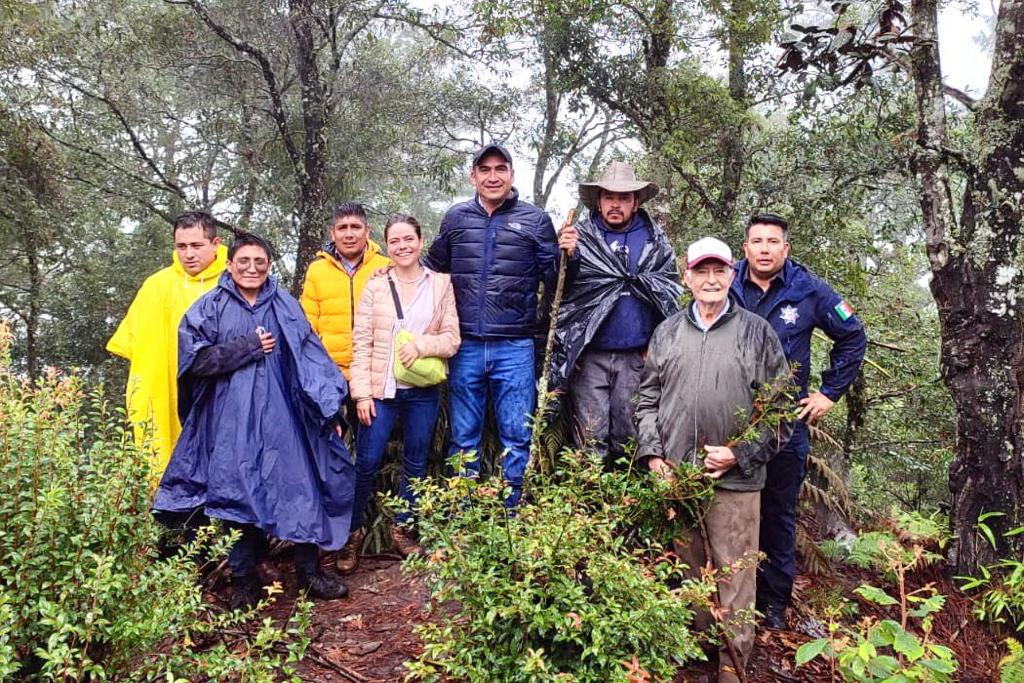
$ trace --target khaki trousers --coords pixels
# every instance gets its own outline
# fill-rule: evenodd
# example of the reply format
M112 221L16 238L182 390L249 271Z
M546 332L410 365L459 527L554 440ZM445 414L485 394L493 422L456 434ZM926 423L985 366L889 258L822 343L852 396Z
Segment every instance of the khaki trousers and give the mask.
M733 662L724 641L719 651L720 666L732 664L735 669L744 669L753 647L754 629L752 614L742 615L739 625L730 625L736 612L753 610L756 596L756 556L759 541L760 491L740 492L718 489L705 518L714 569L720 569L745 557L747 566L740 571L718 581L719 600L725 614L724 623L740 662ZM690 575L698 578L706 561L700 530L696 528L688 532L687 536L673 542L675 552L690 568ZM697 611L694 626L704 631L715 622L708 611Z

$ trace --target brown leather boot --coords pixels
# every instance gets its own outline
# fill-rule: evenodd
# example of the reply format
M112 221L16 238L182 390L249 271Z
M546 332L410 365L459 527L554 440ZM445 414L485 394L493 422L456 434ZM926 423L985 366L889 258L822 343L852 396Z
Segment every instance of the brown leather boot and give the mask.
M415 542L406 529L396 525L391 525L390 529L390 533L394 546L400 556L407 557L410 555L422 553L422 548Z
M358 567L360 554L365 536L365 532L362 528L351 533L349 538L346 544L338 554L336 565L337 569L343 573L349 573L353 571Z

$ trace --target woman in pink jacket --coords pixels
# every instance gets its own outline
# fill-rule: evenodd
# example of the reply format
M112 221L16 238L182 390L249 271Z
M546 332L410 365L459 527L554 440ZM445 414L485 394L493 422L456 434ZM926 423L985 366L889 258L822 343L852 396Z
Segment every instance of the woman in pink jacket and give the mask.
M350 571L358 564L358 553L364 537L363 516L395 422L400 418L403 429L403 456L399 495L407 502L390 531L399 554L406 555L420 550L407 532L415 500L409 486L410 480L424 477L439 406L439 385L420 387L405 385L396 379L394 370L395 354L404 366L409 367L418 359L427 357L450 358L458 350L461 340L453 290L449 275L435 272L421 265L419 259L423 244L420 224L410 215L395 215L388 220L383 234L388 255L395 265L386 276L372 278L365 287L354 322L350 389L360 423L356 439L356 488L351 527L353 532L338 561L339 570ZM396 349L395 339L401 329L412 333L413 340Z

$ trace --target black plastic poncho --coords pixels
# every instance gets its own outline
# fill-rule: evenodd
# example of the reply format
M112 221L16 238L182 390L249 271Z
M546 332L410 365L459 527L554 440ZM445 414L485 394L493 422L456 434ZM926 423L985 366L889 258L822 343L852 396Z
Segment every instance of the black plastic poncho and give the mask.
M630 274L625 263L612 252L598 228L589 216L576 223L579 236L576 256L570 264L558 321L549 377L549 389L560 393L566 390L575 364L583 350L590 342L624 291L650 305L665 318L677 312L682 291L674 251L665 233L640 209L648 219L652 236L641 255L636 274Z

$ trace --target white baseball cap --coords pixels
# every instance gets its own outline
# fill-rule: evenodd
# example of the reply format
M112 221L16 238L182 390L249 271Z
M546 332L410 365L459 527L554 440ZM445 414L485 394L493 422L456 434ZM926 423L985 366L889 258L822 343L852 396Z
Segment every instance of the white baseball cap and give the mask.
M690 244L687 249L687 268L692 268L704 260L713 259L721 261L730 266L733 265L732 254L730 249L727 244L720 240L712 237L705 237Z

